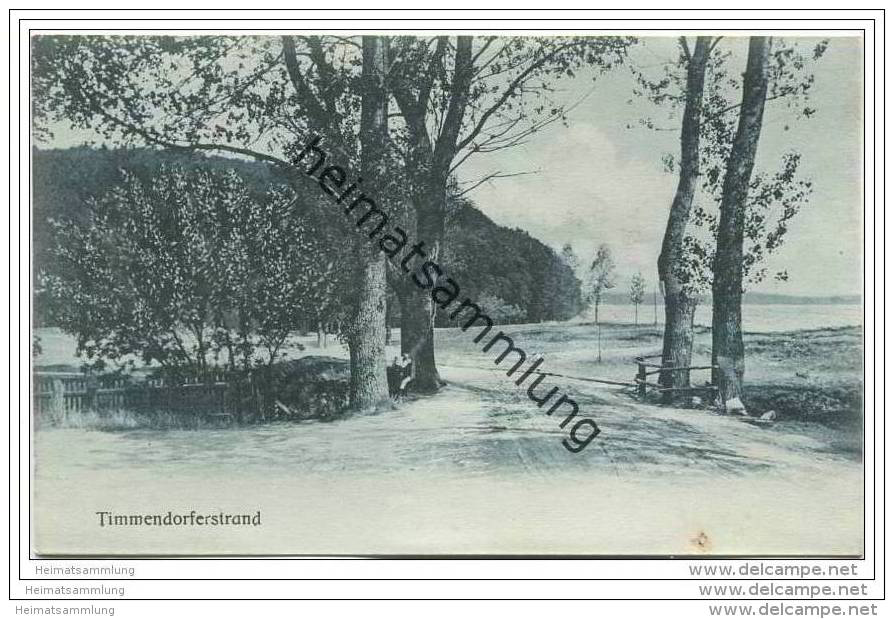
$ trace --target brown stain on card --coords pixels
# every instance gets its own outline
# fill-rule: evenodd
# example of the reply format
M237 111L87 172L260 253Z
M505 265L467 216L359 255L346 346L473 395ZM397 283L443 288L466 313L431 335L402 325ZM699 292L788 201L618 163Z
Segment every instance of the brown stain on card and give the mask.
M689 541L699 552L709 552L713 547L712 541L704 531L699 531L697 535Z

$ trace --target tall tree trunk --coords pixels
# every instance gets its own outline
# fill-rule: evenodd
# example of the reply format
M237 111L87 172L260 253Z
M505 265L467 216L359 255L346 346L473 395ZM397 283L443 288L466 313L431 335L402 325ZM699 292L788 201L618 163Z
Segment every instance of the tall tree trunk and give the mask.
M662 357L663 364L675 367L685 367L691 365L692 342L692 321L697 303L693 297L693 292L686 289L680 277L683 258L683 242L700 173L699 148L705 74L711 46L711 37L698 37L693 51L688 60L686 98L681 130L681 150L679 180L670 211L661 251L657 265L665 296L665 320ZM690 385L689 370L663 371L659 378L659 383L666 388L684 389ZM673 402L673 391L665 391L663 397L665 403Z
M371 245L358 250L359 259L357 296L352 323L349 330L348 339L351 366L350 389L350 402L353 409L370 409L388 398L385 349L386 257ZM367 35L362 39L363 55L363 87L361 109L361 173L371 187L385 188L385 148L388 138L387 113L387 97L383 82L387 71L387 37Z
M412 185L412 219L411 236L424 240L429 245L428 259L437 261L444 241L447 205L447 185L453 160L458 150L457 141L462 126L471 86L472 74L472 38L468 36L457 36L455 45L454 70L451 81L449 103L438 133L433 136L428 132L429 94L438 72L429 71L414 78L419 86L419 93L405 91L398 80L393 93L407 124L410 141L406 157ZM435 360L434 337L434 306L429 291L420 291L411 284L402 299L401 340L402 351L410 355L414 364L414 379L410 387L413 391L430 393L438 390L442 384ZM442 36L438 42L434 60L440 61L447 48L447 38ZM432 63L429 68L436 68L438 63Z
M409 355L413 363L413 379L408 388L417 393L435 393L442 384L436 364L434 342L434 306L430 289L421 289L401 272L392 282L392 286L397 295L401 308L401 352ZM401 224L411 238L422 240L426 245L426 259L437 261L439 256L440 240L443 236L442 209L432 199L431 192L417 188L412 197L413 203ZM412 158L408 158L407 164L409 169L416 169ZM421 200L427 206L417 206ZM423 151L428 147L420 146Z
M725 405L735 397L741 401L745 368L744 351L741 322L741 309L743 274L743 242L746 202L760 134L768 84L768 64L771 42L770 37L750 37L746 70L743 81L743 96L737 129L728 161L724 180L717 239L717 247L714 261L712 339L714 362L718 367L714 375Z
M358 293L358 301L348 340L351 365L350 388L350 400L352 408L363 410L373 408L388 397L385 349L385 301L386 267L382 254L374 256L369 254L366 264L362 265Z
M405 277L398 292L401 298L402 315L401 324L401 352L409 355L413 361L414 377L409 389L419 393L435 393L442 384L435 360L434 329L435 307L429 289L421 290ZM440 257L440 249L443 242L446 205L446 180L426 178L414 197L414 211L409 218L414 220L410 228L415 233L412 238L418 238L428 243L427 258L436 262ZM423 152L430 149L425 143L418 148Z
M392 341L392 323L393 319L392 316L393 312L392 303L386 298L385 325L385 342L386 346L390 345Z
M665 326L662 359L665 363L674 367L684 368L691 365L691 356L693 336L693 324L694 314L697 307L697 299L691 295L683 293L667 297L665 303L666 322ZM660 384L666 387L688 387L690 383L690 371L685 369L663 372L660 376ZM673 391L664 391L662 400L666 403L670 403L674 400ZM672 324L672 328L667 327Z
M436 366L433 333L433 304L430 294L416 290L408 290L401 293L401 352L410 356L414 365L414 379L410 386L414 392L429 393L437 391L440 386L440 377Z
M595 301L594 302L594 324L598 325L599 323L599 316L598 312L599 308L599 301L597 300Z

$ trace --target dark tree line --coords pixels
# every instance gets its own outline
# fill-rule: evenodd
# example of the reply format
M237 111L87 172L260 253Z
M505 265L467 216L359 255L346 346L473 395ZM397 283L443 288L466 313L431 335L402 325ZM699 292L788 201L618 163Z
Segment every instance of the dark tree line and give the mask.
M565 320L577 315L583 309L581 285L574 272L555 251L523 230L506 228L496 225L467 201L462 199L448 220L445 264L454 278L472 298L489 297L499 305L514 306L518 311L506 322L539 322L553 320ZM438 325L449 324L444 316L438 316Z

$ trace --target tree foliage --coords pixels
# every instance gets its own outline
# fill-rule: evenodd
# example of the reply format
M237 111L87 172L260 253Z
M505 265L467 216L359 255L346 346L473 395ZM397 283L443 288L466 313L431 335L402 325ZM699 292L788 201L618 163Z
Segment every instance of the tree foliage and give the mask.
M524 231L498 226L476 209L470 200L464 198L456 201L448 225L445 247L445 255L442 261L448 273L471 299L487 296L498 299L518 308L520 313L515 322L537 322L549 320L565 320L578 314L582 310L581 286L574 273L551 248ZM448 324L442 315L438 319L440 324Z
M324 36L159 36L51 35L32 38L34 122L37 141L45 139L58 127L94 130L103 142L119 145L147 144L175 151L223 152L265 161L288 172L296 183L307 181L289 162L311 133L323 135L326 150L346 169L358 170L360 104L362 89L360 37ZM410 216L410 196L434 165L443 178L450 178L468 158L521 144L527 137L554 122L566 120L568 105L556 99L556 83L588 70L596 76L622 61L633 39L628 37L486 37L465 41L449 38L390 37L390 68L385 85L402 110L416 110L389 124L391 139L384 156L391 182L386 186L365 188L385 202L396 221ZM428 157L407 156L415 134L429 141ZM542 273L536 299L550 292L549 274ZM434 229L429 244L438 244L445 228L442 220ZM552 315L549 309L526 311L532 319ZM564 314L573 311L575 286L570 286L570 300ZM460 190L467 193L485 179L472 180ZM486 176L489 180L504 175L498 171ZM347 243L356 246L355 238L347 233ZM468 105L457 105L457 93Z
M637 272L631 279L629 294L630 302L635 305L638 305L642 303L644 299L646 286L646 281L641 272Z
M585 71L595 77L622 63L635 38L586 36L567 37L487 36L453 38L442 36L433 38L394 37L391 42L393 56L389 87L401 111L404 122L396 125L396 138L411 155L410 182L417 182L433 169L445 179L471 157L517 146L554 122L566 122L569 109L574 103L561 100L559 86L562 80L574 78ZM428 144L426 157L414 156L412 151L420 134ZM484 179L470 179L462 191L467 191ZM498 171L487 175L487 179L499 178L506 173Z
M737 58L723 39L717 38L713 43L706 70L704 101L700 129L700 182L677 275L691 294L698 295L710 289L713 278L712 269L715 250L719 209L726 166L736 129L741 95L742 77ZM769 275L768 258L782 246L792 218L809 203L813 183L800 172L802 153L790 149L776 163L760 161L750 182L744 222L744 282L755 285ZM771 59L767 102L778 100L783 109L776 112L785 123L783 129L788 131L790 123L800 119L809 119L816 111L808 104L815 78L812 72L813 63L822 57L829 43L825 40L812 43L775 39ZM634 93L664 108L671 119L685 103L686 71L688 56L685 39L681 39L680 53L676 61L664 64L660 76L648 75L642 69L633 69L638 84ZM662 159L666 170L674 173L677 168L676 156L665 154ZM643 117L639 124L651 129L661 129L661 121ZM783 269L774 274L778 280L788 279Z
M635 313L635 323L638 324L638 307L643 301L645 295L646 281L641 272L638 272L632 277L629 292L629 296L630 302L634 305Z
M286 185L286 177L264 163L144 149L123 150L75 148L63 150L35 150L33 156L34 193L33 202L36 271L61 275L68 267L56 257L57 235L49 221L65 222L66 234L74 234L74 228L89 228L93 218L92 197L105 195L123 182L122 169L127 169L131 179L150 186L164 165L186 172L225 174L235 168L254 204L263 204L269 187ZM471 297L486 296L502 299L519 310L512 322L567 319L582 310L580 282L551 249L524 232L499 226L478 210L467 197L450 200L450 217L447 224L448 248L444 262L450 273ZM290 214L302 223L300 228L292 228L296 244L304 243L303 235L312 235L313 251L309 258L321 267L330 265L334 272L331 289L316 288L314 297L296 308L295 321L305 320L313 327L318 320L331 326L347 321L344 302L353 292L345 270L353 259L346 250L342 218L331 216L330 205L309 200L306 194L298 192ZM67 298L40 294L35 301L40 324L60 326L58 306L67 304ZM395 297L389 299L393 319L399 316L400 306ZM72 168L80 171L75 176L65 172Z
M603 243L597 249L586 273L586 279L584 283L586 300L593 304L598 316L598 307L605 291L615 287L616 283L616 265L611 248L608 244Z
M301 319L314 315L344 287L344 271L327 250L332 239L303 219L293 216L296 195L287 186L272 186L261 201L253 197L241 177L233 171L186 170L177 166L164 166L148 183L126 172L122 182L88 204L81 223L70 219L53 219L53 258L38 277L39 293L52 310L50 319L78 337L78 353L95 363L132 367L135 359L173 371L205 371L214 367L249 370L262 363L272 365L289 333L297 329Z
M565 243L562 248L560 253L560 257L563 263L566 265L576 274L580 266L580 260L570 243Z

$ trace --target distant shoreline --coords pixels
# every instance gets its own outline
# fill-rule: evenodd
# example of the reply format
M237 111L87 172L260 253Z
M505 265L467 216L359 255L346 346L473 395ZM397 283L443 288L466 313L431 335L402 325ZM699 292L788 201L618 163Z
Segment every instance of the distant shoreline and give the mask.
M862 305L863 300L861 295L806 296L760 293L746 293L743 299L743 305ZM608 305L630 305L629 296L625 293L609 293L604 296L601 303ZM708 297L701 303L710 305L712 300ZM663 299L659 293L657 302L663 305ZM648 295L644 303L648 304L651 300Z

